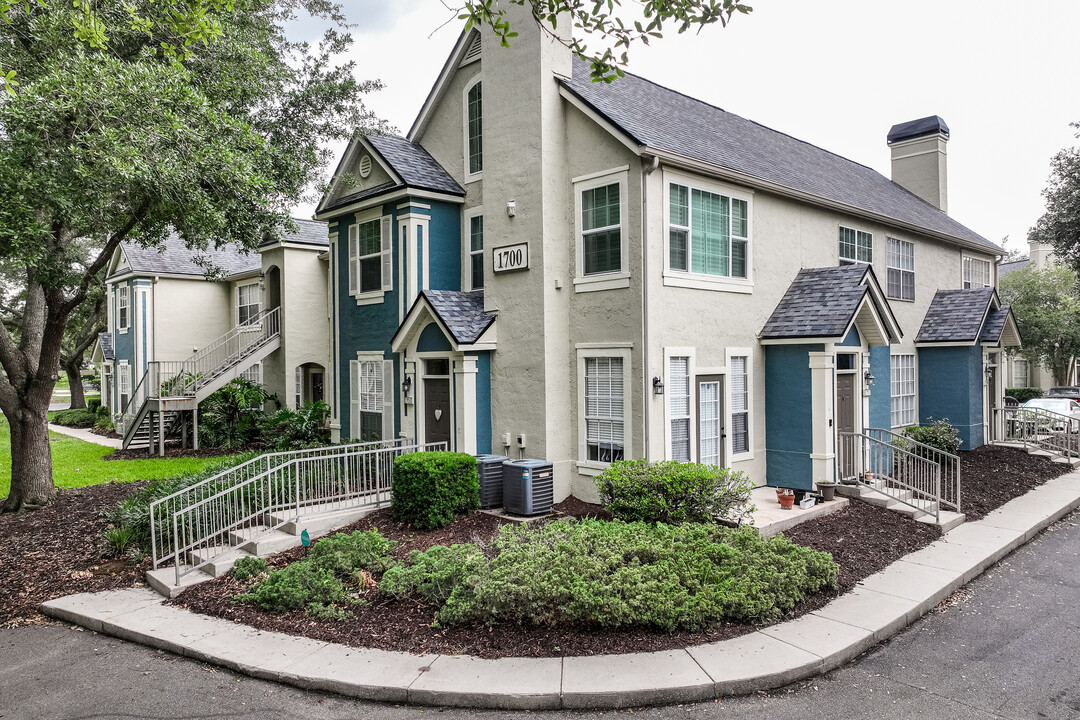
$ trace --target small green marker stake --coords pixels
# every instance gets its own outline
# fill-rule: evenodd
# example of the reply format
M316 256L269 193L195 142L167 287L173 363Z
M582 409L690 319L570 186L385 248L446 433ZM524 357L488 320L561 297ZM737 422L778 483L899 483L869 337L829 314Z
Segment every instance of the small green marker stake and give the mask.
M301 542L304 547L310 547L311 542L309 533L306 529L301 532Z

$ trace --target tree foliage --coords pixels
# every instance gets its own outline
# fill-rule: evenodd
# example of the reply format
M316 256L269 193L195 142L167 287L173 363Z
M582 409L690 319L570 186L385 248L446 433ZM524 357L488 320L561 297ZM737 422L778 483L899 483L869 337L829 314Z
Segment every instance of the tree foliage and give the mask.
M1050 369L1058 385L1067 385L1069 372L1075 358L1080 354L1080 289L1075 272L1065 265L1054 264L1043 270L1030 266L1011 272L1001 280L999 289L1003 302L1011 305L1024 346L1013 351L1032 363L1041 364Z
M1043 193L1046 201L1046 210L1030 233L1032 240L1052 244L1057 257L1067 263L1076 271L1080 273L1080 148L1074 147L1061 150L1051 160L1051 173L1048 184ZM1080 129L1080 123L1074 123L1072 127Z
M629 49L636 44L648 45L651 40L661 38L665 28L673 27L680 34L692 29L700 30L716 22L725 27L735 14L749 14L753 8L737 0L637 0L630 4L634 11L624 10L622 0L502 0L467 0L458 17L466 21L467 26L488 26L505 47L518 35L508 18L507 4L523 6L531 10L534 20L554 37L565 44L580 58L590 63L594 81L610 82L623 75L629 60ZM557 35L561 16L581 32L572 38ZM589 45L594 39L600 47Z

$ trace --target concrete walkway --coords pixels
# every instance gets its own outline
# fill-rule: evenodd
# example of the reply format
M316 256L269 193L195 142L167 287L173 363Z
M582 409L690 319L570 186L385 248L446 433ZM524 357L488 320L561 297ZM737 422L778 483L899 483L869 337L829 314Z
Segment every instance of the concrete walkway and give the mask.
M118 449L122 448L122 441L119 439L106 437L92 433L89 429L72 428L50 423L48 426L50 431L56 432L60 434L67 435L87 442Z
M832 670L900 631L1013 550L1080 505L1080 472L1054 479L978 521L962 525L928 547L911 554L866 580L854 591L807 615L730 640L663 652L592 657L483 659L444 655L418 656L405 653L355 648L268 632L162 605L160 596L146 588L73 595L43 604L45 614L100 632L218 665L264 679L361 698L392 702L515 709L614 708L696 701L778 687Z

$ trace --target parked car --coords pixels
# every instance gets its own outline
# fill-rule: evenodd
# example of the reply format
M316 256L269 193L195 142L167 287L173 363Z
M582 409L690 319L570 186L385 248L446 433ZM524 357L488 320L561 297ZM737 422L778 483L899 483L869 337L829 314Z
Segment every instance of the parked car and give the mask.
M1045 432L1049 431L1060 432L1080 432L1080 402L1066 397L1041 397L1026 401L1018 410L1015 417L1024 433Z
M1048 390L1044 397L1049 398L1067 398L1075 401L1080 402L1080 387L1074 386L1063 386L1059 387L1053 387Z

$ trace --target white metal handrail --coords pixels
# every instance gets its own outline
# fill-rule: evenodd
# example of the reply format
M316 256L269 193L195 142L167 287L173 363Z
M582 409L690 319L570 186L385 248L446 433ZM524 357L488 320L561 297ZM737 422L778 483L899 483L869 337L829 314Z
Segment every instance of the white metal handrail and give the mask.
M172 512L170 517L171 551L163 559L172 560L177 584L184 575L200 569L232 549L229 535L238 535L246 542L256 541L259 535L276 529L289 522L297 522L305 508L324 513L369 506L380 507L390 502L393 460L402 454L446 449L446 442L386 447L355 451L342 451L319 455L293 458Z
M1080 458L1080 419L1036 407L1003 407L994 409L992 433L996 442L1009 442L1021 444L1026 448L1035 448L1059 457Z
M172 515L186 507L200 502L217 493L235 486L292 460L336 454L398 447L410 444L410 440L400 438L392 440L356 443L301 450L266 453L180 489L164 497L153 501L150 506L151 544L155 570L164 561L172 556L172 545L168 533Z
M869 486L903 504L933 515L936 520L940 520L942 489L942 470L937 462L901 448L893 444L861 433L838 432L837 473L838 480L855 478L862 485Z
M960 513L961 484L960 477L960 457L913 439L905 435L881 428L869 428L864 431L870 437L883 442L890 442L897 447L934 461L941 467L942 484L940 502L947 507Z

